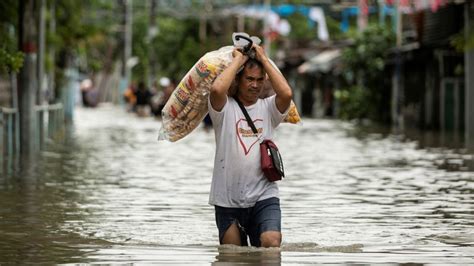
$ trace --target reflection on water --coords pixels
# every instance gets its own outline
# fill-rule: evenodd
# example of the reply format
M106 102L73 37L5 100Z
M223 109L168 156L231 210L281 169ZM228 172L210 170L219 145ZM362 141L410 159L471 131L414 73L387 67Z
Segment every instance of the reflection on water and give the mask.
M398 131L386 127L374 125L370 125L368 126L360 126L351 131L350 135L358 138L362 141L366 139L370 140L374 138L393 138L400 142L409 143L411 142L416 149L423 149L433 154L437 154L439 158L432 162L440 169L451 171L474 171L474 156L466 150L463 135L463 133L451 131L450 132L444 131L440 132L424 131L417 129L404 129L403 134L391 135L391 131Z
M239 247L231 245L223 245L218 248L218 254L215 261L212 265L237 265L243 263L247 264L262 265L277 265L281 263L281 252L280 248L270 248L266 249L249 247Z
M306 119L303 126L282 125L277 138L285 163L287 178L280 183L282 215L283 246L279 249L259 249L248 247L218 246L213 208L207 204L213 164L214 146L214 133L199 129L178 143L156 142L160 122L151 118L138 118L116 107L105 106L98 109L77 109L75 126L63 145L52 145L32 162L19 162L22 166L9 173L2 173L0 180L0 263L93 263L121 263L128 262L232 265L241 262L248 264L363 263L474 263L474 173L468 170L473 157L457 147L441 148L427 145L379 130L366 131L344 122Z

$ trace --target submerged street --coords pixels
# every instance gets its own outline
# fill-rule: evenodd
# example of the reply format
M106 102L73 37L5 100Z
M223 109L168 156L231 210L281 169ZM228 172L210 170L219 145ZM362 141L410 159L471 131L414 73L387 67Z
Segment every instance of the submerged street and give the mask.
M350 123L333 120L303 119L303 125L282 124L275 139L282 153L287 178L279 183L282 211L283 244L281 249L265 249L219 246L213 207L207 204L212 173L214 150L214 133L201 127L182 140L175 143L157 140L161 122L153 118L140 118L116 106L103 105L96 109L76 108L74 125L67 135L64 144L51 144L34 163L22 163L22 168L1 175L0 182L0 263L181 263L201 264L235 262L298 264L321 263L455 263L474 264L474 173L463 166L472 157L441 148L420 148L419 143L394 135L361 131Z

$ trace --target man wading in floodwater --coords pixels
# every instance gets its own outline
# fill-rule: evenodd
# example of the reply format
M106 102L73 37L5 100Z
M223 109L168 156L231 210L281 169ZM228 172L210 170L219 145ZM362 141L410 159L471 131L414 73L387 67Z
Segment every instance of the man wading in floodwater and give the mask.
M221 244L247 245L247 236L249 237L251 245L259 247L279 247L282 239L281 232L281 214L277 183L268 181L261 170L259 141L247 123L244 115L234 98L236 98L244 105L260 135L266 139L272 139L274 130L287 115L292 97L292 91L285 78L270 62L262 47L254 44L251 49L255 49L255 59L250 59L237 49L233 51L233 61L216 79L211 88L209 99L209 112L215 132L216 148L212 183L209 203L215 206L216 221L219 232L219 239ZM276 94L264 99L258 99L264 84L266 73ZM228 97L229 89L234 79L237 83L237 91L234 97Z

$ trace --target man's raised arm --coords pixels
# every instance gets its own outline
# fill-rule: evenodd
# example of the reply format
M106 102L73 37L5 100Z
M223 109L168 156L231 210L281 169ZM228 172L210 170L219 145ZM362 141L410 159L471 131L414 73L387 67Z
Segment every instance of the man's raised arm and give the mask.
M268 75L273 88L276 94L276 105L279 111L283 113L289 108L292 98L292 90L284 76L275 68L266 55L262 47L254 44L253 46L256 51L256 59L261 62L264 67L265 71Z
M226 103L228 91L240 67L245 64L248 59L249 58L236 49L233 52L233 60L229 66L219 75L213 83L210 90L210 102L213 109L220 112Z

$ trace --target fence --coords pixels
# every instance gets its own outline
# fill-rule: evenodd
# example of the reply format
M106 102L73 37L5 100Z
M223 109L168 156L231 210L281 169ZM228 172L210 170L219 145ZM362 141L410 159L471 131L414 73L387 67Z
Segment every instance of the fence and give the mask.
M64 112L62 103L57 103L59 104L35 106L34 109L36 115L35 120L36 125L34 139L34 146L36 151L45 149L45 144L46 140L55 140L59 141L64 131ZM9 164L15 158L19 158L20 152L20 115L17 109L11 108L0 107L0 162L3 162L0 166L0 173L6 167L5 163Z
M60 103L56 104L50 105L35 106L36 119L37 123L36 131L35 146L37 150L41 150L45 148L45 140L49 139L52 140L59 139L63 132L64 124L64 114L63 105Z
M17 109L11 108L0 108L0 160L2 163L0 169L4 168L4 163L11 160L14 154L18 155L20 151L19 134L19 113Z

